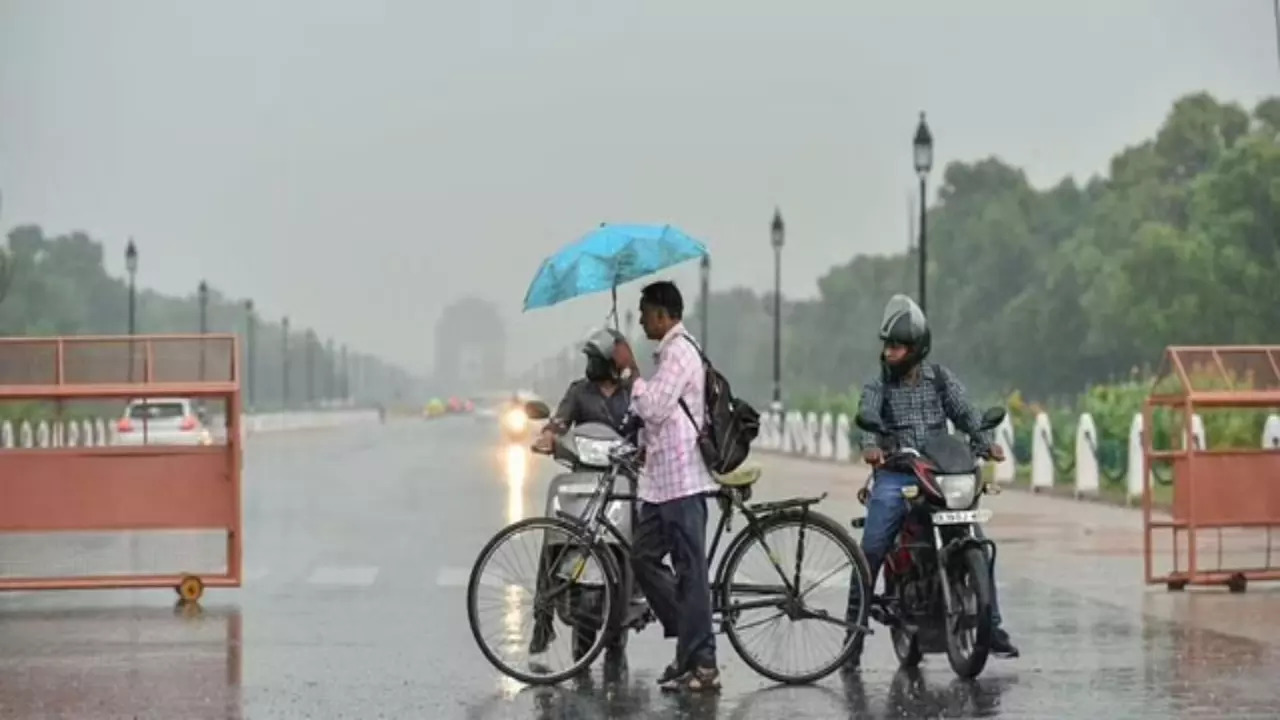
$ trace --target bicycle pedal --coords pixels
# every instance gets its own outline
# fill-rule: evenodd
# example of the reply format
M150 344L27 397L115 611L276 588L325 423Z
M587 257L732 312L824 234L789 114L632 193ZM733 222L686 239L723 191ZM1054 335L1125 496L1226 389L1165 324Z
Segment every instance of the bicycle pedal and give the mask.
M851 526L855 529L861 529L865 528L866 521L865 517L858 517L851 520Z

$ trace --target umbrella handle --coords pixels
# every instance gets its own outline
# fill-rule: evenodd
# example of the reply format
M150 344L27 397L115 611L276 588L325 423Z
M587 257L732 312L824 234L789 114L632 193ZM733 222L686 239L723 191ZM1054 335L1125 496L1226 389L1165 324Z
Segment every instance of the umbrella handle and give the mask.
M612 308L610 314L612 318L616 333L620 331L617 310L617 284L616 279L611 289Z

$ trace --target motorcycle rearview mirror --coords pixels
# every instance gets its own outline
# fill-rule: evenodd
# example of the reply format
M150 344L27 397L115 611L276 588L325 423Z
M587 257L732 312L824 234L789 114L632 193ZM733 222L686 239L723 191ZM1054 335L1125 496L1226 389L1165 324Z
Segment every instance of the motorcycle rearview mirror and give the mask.
M861 411L855 418L855 423L858 428L866 432L877 434L884 434L885 430L884 426L879 416L869 412Z
M551 410L547 404L541 401L530 401L525 403L524 408L528 418L534 420L543 420L549 418L551 414Z
M988 409L983 413L981 420L981 429L985 431L990 430L995 428L1003 422L1006 416L1006 412L1005 408L996 406Z

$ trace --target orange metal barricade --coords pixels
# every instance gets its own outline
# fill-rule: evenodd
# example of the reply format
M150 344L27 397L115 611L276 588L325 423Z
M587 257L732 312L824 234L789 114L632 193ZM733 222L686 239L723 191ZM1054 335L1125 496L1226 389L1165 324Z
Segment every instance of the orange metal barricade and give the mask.
M206 587L239 587L241 582L241 450L238 342L234 335L160 335L123 337L0 338L0 401L39 401L55 403L176 397L225 403L226 441L224 445L161 446L157 445L24 449L0 451L0 533L171 530L218 530L226 533L226 572L211 574L115 574L50 577L0 577L0 590L175 587L184 600L196 600Z
M1193 418L1198 410L1262 410L1280 407L1280 346L1225 346L1221 347L1167 347L1161 371L1143 409L1144 490L1143 494L1145 575L1147 584L1165 583L1170 590L1180 590L1189 585L1226 585L1233 591L1243 591L1249 580L1280 580L1280 568L1271 564L1271 531L1280 525L1280 451L1260 447L1211 450L1201 447L1194 436ZM1221 567L1223 529L1263 531L1266 535L1266 560L1261 567ZM1156 462L1172 464L1173 503L1171 520L1154 519L1151 479ZM1157 450L1154 446L1156 410L1163 408L1180 411L1181 447ZM1168 574L1157 576L1153 569L1153 530L1168 529L1173 537L1173 567ZM1198 546L1198 534L1205 530L1218 531L1219 566L1211 570L1203 569ZM1181 567L1180 560L1185 551L1186 567Z

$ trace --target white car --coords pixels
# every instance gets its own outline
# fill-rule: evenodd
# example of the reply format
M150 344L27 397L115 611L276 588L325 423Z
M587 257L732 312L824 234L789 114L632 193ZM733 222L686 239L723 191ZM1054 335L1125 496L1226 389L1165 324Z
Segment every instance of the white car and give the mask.
M195 405L190 399L178 398L159 398L155 399L138 399L130 402L118 422L116 436L118 445L212 445L212 434L201 419Z

